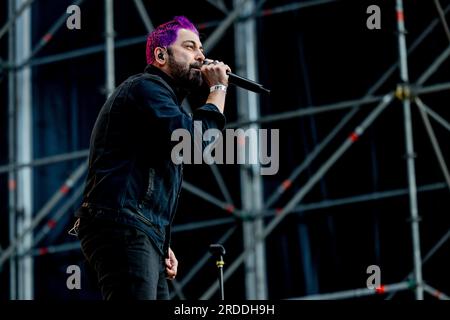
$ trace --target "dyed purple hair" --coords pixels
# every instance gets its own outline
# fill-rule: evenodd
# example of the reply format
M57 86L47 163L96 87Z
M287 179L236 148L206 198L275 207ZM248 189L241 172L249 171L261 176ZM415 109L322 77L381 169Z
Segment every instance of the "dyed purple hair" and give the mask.
M177 37L179 29L187 29L192 31L198 35L199 33L193 23L183 16L177 16L172 20L160 25L148 35L147 40L146 48L146 52L147 64L153 63L155 59L154 54L154 49L158 47L166 47L174 43Z

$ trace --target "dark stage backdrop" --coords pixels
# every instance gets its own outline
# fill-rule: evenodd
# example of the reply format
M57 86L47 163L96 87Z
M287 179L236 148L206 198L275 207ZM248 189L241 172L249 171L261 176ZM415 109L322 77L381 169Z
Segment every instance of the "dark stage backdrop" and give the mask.
M382 284L401 282L413 268L412 245L409 212L402 104L397 100L392 103L302 200L302 209L287 216L266 239L268 292L271 300L366 287L368 265L380 266ZM260 108L262 116L326 105L341 101L360 99L398 58L395 1L354 1L346 0L270 15L267 10L256 18L259 81L272 90L270 97L261 97ZM33 67L33 158L87 149L93 124L105 98L104 53L96 53ZM280 171L275 175L263 177L265 200L342 120L351 111L347 109L262 124L263 128L280 130ZM35 260L35 299L100 299L80 251L73 250L51 255L37 256ZM226 244L225 270L242 251L242 222L238 219L232 223L185 232L174 232L173 247L180 262L178 279L182 279L207 251L209 246L235 223L237 230ZM145 68L145 28L132 1L116 0L114 20L117 41L140 37L142 42L116 49L116 85ZM83 27L78 31L61 28L35 59L102 44L104 40L104 1L86 1L81 6ZM450 228L448 187L418 193L422 256L426 254ZM185 15L198 25L205 41L215 28L203 23L223 20L224 14L206 1L144 1L152 22L155 26L177 15ZM445 182L417 108L412 106L417 186ZM271 208L281 208L295 195L373 109L375 104L362 107L332 141ZM34 208L41 208L72 171L81 163L77 160L40 167L34 170ZM412 84L450 43L440 23L409 57L410 77ZM181 196L175 226L190 222L232 217L229 213L206 202L185 190ZM406 36L408 48L438 15L433 1L405 1ZM33 44L37 42L73 1L39 0L32 4ZM430 285L449 293L447 243L423 267L424 278ZM221 199L221 192L208 165L185 166L185 180ZM184 297L197 300L217 278L213 259L183 289ZM76 241L68 233L79 200L65 215L52 232L39 246L55 245ZM7 164L7 81L2 72L0 92L0 161ZM231 27L208 56L227 62L234 70L234 33ZM238 165L221 165L220 169L236 206L241 207L239 173ZM7 246L7 176L3 173L0 177L0 241L3 248ZM445 119L450 119L448 91L423 96L422 100ZM245 300L244 269L242 265L225 285L226 296ZM380 199L328 206L335 200L392 190L404 190L403 194ZM82 290L66 290L67 265L78 264L83 270ZM370 30L366 27L367 7L374 4L381 8L381 30ZM445 159L449 159L448 131L431 120ZM237 121L236 90L231 88L225 113L229 122ZM449 82L449 61L442 64L426 84ZM398 69L373 95L379 95L392 91L400 81ZM289 0L267 0L262 10L309 2ZM7 299L7 266L1 273L1 297ZM206 93L200 92L199 97L191 96L187 99L193 107L200 105ZM5 24L6 6L2 0L0 11L0 26ZM413 290L396 294L400 299L414 299ZM7 57L6 36L0 42L1 57ZM325 205L310 211L307 205L320 202ZM450 5L449 0L440 0L444 8ZM224 1L230 9L231 1ZM381 299L386 296L366 298Z

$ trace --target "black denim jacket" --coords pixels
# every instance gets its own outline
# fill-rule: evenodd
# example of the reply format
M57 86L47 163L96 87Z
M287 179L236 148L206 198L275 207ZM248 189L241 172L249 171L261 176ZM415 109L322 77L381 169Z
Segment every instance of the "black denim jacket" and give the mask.
M90 143L89 168L81 208L77 211L76 216L113 220L119 223L134 226L147 233L161 253L165 255L170 244L170 229L177 206L182 183L183 171L182 164L176 165L171 161L171 149L179 142L171 140L172 131L181 128L189 130L193 138L194 121L202 121L203 132L210 128L224 129L225 118L214 104L206 104L189 114L180 106L187 93L177 86L168 75L149 64L144 73L130 77L117 88L101 109L93 130Z

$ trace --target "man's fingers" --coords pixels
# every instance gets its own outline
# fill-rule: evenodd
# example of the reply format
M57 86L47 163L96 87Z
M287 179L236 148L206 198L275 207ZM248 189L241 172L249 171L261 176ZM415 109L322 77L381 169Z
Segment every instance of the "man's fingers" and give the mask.
M166 267L166 278L170 280L172 280L176 278L178 262L173 252L169 247L169 257L165 259Z
M166 267L166 273L168 274L172 274L176 275L177 273L177 267L175 266L171 266L173 267Z
M166 274L168 277L175 277L176 275L176 273L175 272L171 272L167 271Z
M174 270L166 268L166 275L168 279L173 280L176 276L177 273L176 270Z

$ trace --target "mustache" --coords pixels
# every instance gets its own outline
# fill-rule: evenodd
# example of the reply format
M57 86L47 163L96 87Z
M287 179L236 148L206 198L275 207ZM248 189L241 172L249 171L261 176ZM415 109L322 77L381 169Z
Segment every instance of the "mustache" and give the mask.
M190 65L190 68L198 69L202 69L201 68L203 64L201 63L194 63Z

